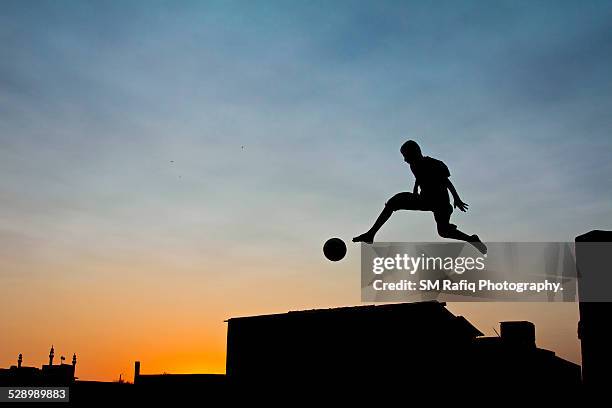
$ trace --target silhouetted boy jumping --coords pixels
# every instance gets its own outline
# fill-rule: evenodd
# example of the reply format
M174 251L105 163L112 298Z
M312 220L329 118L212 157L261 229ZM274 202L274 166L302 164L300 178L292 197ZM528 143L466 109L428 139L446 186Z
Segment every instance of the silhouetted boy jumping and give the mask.
M353 242L359 242L372 243L377 232L390 217L394 211L403 210L432 211L437 225L437 231L441 237L465 241L470 243L483 254L487 253L487 248L477 235L468 235L458 230L456 225L450 223L450 217L453 211L453 207L450 203L447 189L453 194L455 208L465 212L469 204L463 203L449 178L450 173L447 167L442 161L422 155L420 147L415 141L409 140L402 145L400 150L405 160L409 165L415 177L415 184L412 192L400 192L387 201L384 208L369 231L353 238Z

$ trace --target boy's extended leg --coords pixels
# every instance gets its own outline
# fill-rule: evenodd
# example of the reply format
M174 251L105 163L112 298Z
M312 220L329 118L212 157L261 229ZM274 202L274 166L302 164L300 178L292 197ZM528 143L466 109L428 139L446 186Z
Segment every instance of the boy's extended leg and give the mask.
M403 192L395 195L385 203L385 206L371 228L365 233L355 237L351 240L354 242L359 242L372 243L376 234L379 230L390 217L393 212L399 210L424 210L420 197L410 192Z

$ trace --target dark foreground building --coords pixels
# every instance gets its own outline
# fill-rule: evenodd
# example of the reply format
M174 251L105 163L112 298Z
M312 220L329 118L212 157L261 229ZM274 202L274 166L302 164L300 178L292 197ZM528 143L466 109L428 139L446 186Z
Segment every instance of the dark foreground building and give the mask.
M270 315L234 318L228 320L226 375L200 374L140 374L140 362L135 363L134 384L85 381L74 381L74 366L49 364L39 369L19 365L0 372L3 385L41 385L42 372L49 374L44 384L69 384L71 403L78 405L95 401L99 403L150 403L171 402L176 405L196 398L203 401L240 401L245 399L276 398L290 391L295 396L331 396L350 401L359 400L363 394L385 392L403 402L405 394L424 389L462 389L463 398L471 398L491 386L498 390L515 391L518 387L568 391L580 386L580 367L536 346L534 325L529 322L502 322L500 337L486 337L466 319L450 312L442 302L422 302L300 311ZM58 383L55 374L63 370L70 375Z
M601 389L608 386L612 377L609 370L612 366L612 351L609 340L610 324L610 316L612 316L612 303L601 301L583 301L587 299L608 299L611 289L611 271L609 259L612 248L612 231L594 230L575 238L576 246L576 256L579 280L579 304L580 320L578 326L578 336L581 342L581 346L583 373L583 382L586 387Z
M546 384L580 386L580 366L555 356L554 352L535 347L535 327L529 322L502 322L500 337L486 337L463 317L452 314L441 302L422 302L303 311L280 314L228 319L227 370L228 382L233 387L255 387L262 390L274 384L295 389L313 390L313 387L334 387L341 383L356 387L446 384L450 385L493 384L503 388L518 386L539 386Z
M27 366L23 366L23 355L19 354L17 361L17 365L12 366L7 369L0 369L0 386L68 386L74 383L75 379L76 355L75 353L72 358L72 364L67 364L63 363L63 356L60 364L52 364L55 356L53 345L49 354L49 364L44 365L40 368Z

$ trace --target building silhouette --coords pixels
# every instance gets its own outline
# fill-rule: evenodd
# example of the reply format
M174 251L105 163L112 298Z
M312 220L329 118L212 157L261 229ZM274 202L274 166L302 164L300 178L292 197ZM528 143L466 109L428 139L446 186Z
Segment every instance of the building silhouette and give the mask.
M584 301L589 300L605 299L612 288L610 284L610 263L609 258L612 239L612 231L593 230L576 238L576 256L579 278L579 304L580 320L578 326L578 336L581 342L583 383L588 387L601 388L609 384L610 374L610 367L612 367L612 351L609 344L610 320L612 313L612 303L601 301Z
M15 366L0 371L0 386L38 386L43 385L70 386L70 399L77 403L96 398L97 402L183 400L205 395L210 399L240 399L246 395L270 396L282 391L295 391L312 395L345 395L357 389L411 389L418 386L466 387L466 393L475 386L491 385L508 390L518 386L535 388L545 386L576 390L580 384L580 366L556 356L554 352L536 347L535 325L524 321L500 323L500 336L487 337L467 320L450 312L442 302L420 302L298 311L279 314L232 318L228 320L227 355L227 374L141 374L140 362L135 362L134 384L75 380L76 354L71 364L53 364L54 350L50 352L49 363L40 368L24 366L21 354Z
M567 386L569 389L578 387L581 383L581 371L580 366L557 356L552 351L536 347L535 327L533 323L526 321L508 321L500 323L500 335L495 337L480 337L476 339L473 348L472 369L467 371L482 383L492 383L497 386L506 387L514 385L530 387L531 388L546 385L557 387Z
M337 384L339 379L355 386L388 386L396 383L422 385L443 379L455 385L465 382L494 383L505 386L530 386L545 384L564 384L578 386L580 382L580 366L556 356L552 351L537 348L535 341L535 326L529 322L502 322L500 337L483 337L482 333L463 317L454 315L441 302L419 302L303 311L280 314L228 319L227 374L229 383L237 387L264 386L268 384L280 384L284 387L306 389Z
M608 323L612 310L612 303L587 301L608 291L605 259L612 237L612 232L592 231L576 238L580 319L577 335L581 341L583 367L559 357L554 352L537 347L535 326L529 321L501 321L499 336L486 336L464 317L452 314L441 302L403 303L295 311L286 313L228 318L226 374L142 374L140 361L134 362L134 384L76 380L76 354L70 364L54 364L55 350L51 347L48 363L39 368L24 365L23 355L19 354L16 365L0 370L0 386L70 386L71 400L84 402L94 398L100 401L151 401L185 399L205 395L209 398L256 395L247 391L256 391L261 395L270 395L282 390L300 391L302 396L330 392L334 395L348 395L356 390L404 390L419 386L455 388L460 385L467 394L485 386L508 390L531 389L572 391L587 386L602 388L609 378L608 369L612 364L612 352L607 342ZM589 245L593 243L608 243L607 246Z
M52 364L55 356L55 351L53 346L51 346L49 357L49 363L40 368L34 367L23 366L23 355L20 353L17 360L17 365L14 365L7 369L0 369L0 386L67 386L73 384L75 380L75 372L77 359L74 353L71 364L65 364L62 362L59 364Z
M225 374L140 374L141 365L139 360L134 363L134 384L143 387L168 386L178 385L192 387L199 387L201 391L212 391L225 385Z

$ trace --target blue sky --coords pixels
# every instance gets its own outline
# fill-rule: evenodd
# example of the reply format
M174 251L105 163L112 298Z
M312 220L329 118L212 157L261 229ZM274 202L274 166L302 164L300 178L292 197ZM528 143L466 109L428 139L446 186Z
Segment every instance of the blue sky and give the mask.
M425 154L442 159L450 167L453 182L471 211L453 215L456 225L489 241L565 241L593 228L609 229L612 218L612 119L612 2L349 1L159 2L3 1L0 5L0 248L4 279L17 278L104 280L110 265L137 275L153 265L188 280L195 273L238 286L255 274L275 280L284 268L300 265L291 276L310 285L337 284L324 303L345 284L358 280L358 250L352 247L348 261L336 267L332 284L327 277L333 267L321 259L321 243L331 235L348 239L366 230L391 194L412 189L413 177L398 152L405 139L419 140ZM398 214L380 231L380 241L438 241L431 214ZM234 274L216 274L223 257L234 260ZM346 302L358 302L358 289L342 298ZM288 294L276 305L292 305Z
M159 209L177 206L173 216L181 217L181 205L215 215L230 237L246 233L243 222L258 224L255 214L274 208L285 216L286 224L323 224L332 231L362 231L388 195L411 187L411 177L396 151L403 140L411 137L422 143L425 153L446 161L465 200L473 205L472 213L461 217L490 240L567 239L610 218L610 119L612 35L610 3L540 2L432 2L186 2L177 6L174 2L61 2L3 2L0 61L2 180L8 210L30 216L20 203L36 197L35 211L56 220L71 211L95 212L121 217L124 196L131 206L151 205L151 214L138 214L146 223ZM404 238L389 227L388 239L419 238L416 233Z

